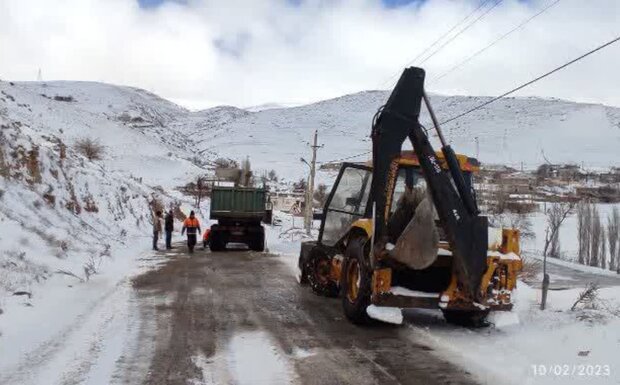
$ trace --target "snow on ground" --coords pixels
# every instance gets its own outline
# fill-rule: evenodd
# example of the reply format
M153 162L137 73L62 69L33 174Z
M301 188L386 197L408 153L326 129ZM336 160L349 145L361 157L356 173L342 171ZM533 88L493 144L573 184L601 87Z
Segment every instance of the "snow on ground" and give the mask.
M228 383L232 383L240 385L252 385L289 384L295 383L296 375L293 365L279 346L268 333L261 331L247 331L234 335L227 343L226 350L208 358L201 354L194 357L193 361L202 372L202 379L193 381L193 385L214 385ZM305 351L297 352L302 358L312 354Z
M410 311L407 315L409 326L416 335L422 334L440 355L445 355L476 375L483 383L532 384L607 384L620 382L620 367L617 358L620 353L620 320L618 312L620 308L620 287L600 289L601 302L598 310L585 310L569 311L581 289L550 291L548 301L548 308L544 311L539 311L540 292L521 283L516 293L516 306L513 312L519 317L519 323L509 322L503 327L501 317L495 327L472 330L450 326L442 322L440 312Z
M82 282L74 278L61 275L52 276L45 285L45 291L36 291L31 298L9 297L5 303L9 309L0 318L1 341L0 346L0 383L28 383L41 384L51 377L59 377L59 372L74 383L86 382L94 384L107 384L113 376L118 356L131 346L131 341L136 339L139 331L136 309L131 306L133 290L127 277L152 267L158 260L143 261L141 256L145 255L143 243L137 243L118 251L106 261L101 273L92 277L89 282Z
M299 280L300 278L300 271L298 267L298 261L301 241L314 240L318 237L318 227L320 223L316 221L313 223L312 236L307 236L303 227L303 217L294 216L283 212L275 211L274 216L279 224L276 226L266 226L266 246L269 252L279 255L282 261L289 267L292 274Z
M515 293L515 307L512 312L496 312L489 317L492 326L480 329L469 329L446 324L440 310L404 310L404 323L411 331L413 339L423 337L439 356L452 360L473 373L483 384L607 384L620 382L620 367L616 358L620 353L620 286L608 287L600 289L598 309L585 309L569 310L583 288L553 291L548 294L548 308L544 311L539 311L540 291L520 282ZM283 226L267 228L267 244L271 252L277 253L290 268L293 275L298 275L297 259L299 255L302 218L294 218L297 231L289 231L293 226L293 217L283 213L277 213ZM366 311L375 319L397 324L403 322L400 310L373 306ZM584 267L567 262L559 262L578 271L583 268L594 274L607 274L601 269ZM397 292L407 289L395 288ZM283 232L290 236L279 236ZM583 287L588 283L582 282Z

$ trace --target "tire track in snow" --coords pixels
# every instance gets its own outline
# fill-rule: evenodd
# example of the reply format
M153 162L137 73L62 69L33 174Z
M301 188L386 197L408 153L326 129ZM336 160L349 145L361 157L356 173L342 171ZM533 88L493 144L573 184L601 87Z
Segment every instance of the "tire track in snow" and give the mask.
M82 331L90 319L97 315L98 310L103 309L107 306L109 302L115 299L120 290L126 283L122 281L118 283L100 297L93 299L87 307L68 325L52 337L38 345L35 349L23 355L18 364L8 371L0 376L0 384L24 384L37 383L37 379L41 377L43 369L47 368L49 363L59 356L62 351L68 347L72 337ZM108 319L104 319L104 324ZM50 383L47 379L45 383Z

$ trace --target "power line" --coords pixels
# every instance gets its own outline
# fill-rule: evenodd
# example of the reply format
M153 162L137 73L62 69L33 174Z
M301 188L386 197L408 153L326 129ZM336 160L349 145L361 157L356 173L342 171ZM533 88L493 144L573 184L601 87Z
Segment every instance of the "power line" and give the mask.
M573 64L598 51L619 41L620 41L620 36L619 36L601 45L562 65L519 86L473 108L446 120L440 123L442 125L451 122L488 105L502 98L522 89L547 77Z
M412 60L405 64L405 68L410 65L421 57L447 36L451 34L453 31L470 18L489 2L492 0L484 0L481 4L470 13L466 17L462 19L443 34L437 39L425 48ZM401 72L394 74L381 85L382 87L394 80L394 78Z
M346 157L343 158L326 161L321 162L317 162L317 163L324 164L339 162L350 159L358 157L372 153L372 151L367 151L362 153Z
M494 41L459 63L451 68L447 71L440 75L434 78L431 82L435 82L441 79L464 65L477 56L481 54L493 46L498 43L511 34L515 32L523 27L531 21L551 8L560 2L562 0L555 0L535 14L528 18L518 25L509 31L502 35Z
M527 82L504 93L496 97L462 113L441 122L440 125L443 125L453 121L484 107L496 101L522 89L543 79L577 62L611 45L620 41L620 36L619 36L603 44L556 68ZM320 162L322 164L338 162L354 158L372 153L372 151L367 151L362 153L343 158Z
M500 4L501 4L503 0L497 0L491 7L486 10L469 24L467 25L455 35L451 37L448 41L444 42L437 50L420 62L419 65L421 65L427 61L435 55L459 36L473 26L477 22L487 15L491 11L495 8Z

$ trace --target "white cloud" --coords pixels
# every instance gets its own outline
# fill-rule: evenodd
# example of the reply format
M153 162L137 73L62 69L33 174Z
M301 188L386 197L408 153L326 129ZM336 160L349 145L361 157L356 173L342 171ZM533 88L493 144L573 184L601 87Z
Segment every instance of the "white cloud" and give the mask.
M477 1L428 0L424 5L385 9L378 0L325 2L321 0L306 0L296 7L286 0L189 0L186 5L168 3L156 8L142 10L134 0L1 0L0 5L0 78L32 81L41 67L44 79L72 79L101 81L142 87L194 107L217 103L245 106L273 102L297 103L317 100L366 89L389 88L392 84L386 81L430 43L476 7ZM547 12L465 66L435 83L429 82L428 88L434 92L495 95L532 78L614 37L620 23L620 2L613 0L584 1L563 0ZM620 47L619 43L524 91L519 95L535 95L620 105L620 76L616 75L620 62ZM430 81L552 1L546 0L524 2L505 0L500 6L424 64Z

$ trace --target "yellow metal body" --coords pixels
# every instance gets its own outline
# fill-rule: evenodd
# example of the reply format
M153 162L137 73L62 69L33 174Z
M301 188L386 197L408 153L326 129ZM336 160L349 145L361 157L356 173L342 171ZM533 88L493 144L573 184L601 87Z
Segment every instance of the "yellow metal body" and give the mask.
M461 290L457 275L453 272L448 287L438 295L437 304L441 309L468 310L508 310L512 308L511 293L516 286L517 274L522 269L522 263L520 257L519 231L515 229L502 229L502 243L498 250L489 250L487 258L487 269L482 278L478 291L478 299L470 298ZM375 302L389 294L392 286L392 271L389 267L373 270L371 300ZM399 168L403 166L415 167L420 165L414 151L404 151L399 158L394 159L390 167L389 174L388 189L393 190ZM363 231L370 240L373 234L373 219L366 218L357 220L351 225L351 230L356 229ZM464 155L457 154L457 158L462 171L478 172L479 168L478 162ZM332 277L340 277L341 273L340 261L334 263ZM442 168L447 169L447 165L443 153L437 152ZM381 258L386 250L375 250L374 258ZM439 248L450 252L449 244L441 243ZM386 204L386 217L387 219L392 202L389 200ZM445 258L441 263L439 257L435 264L445 263Z

